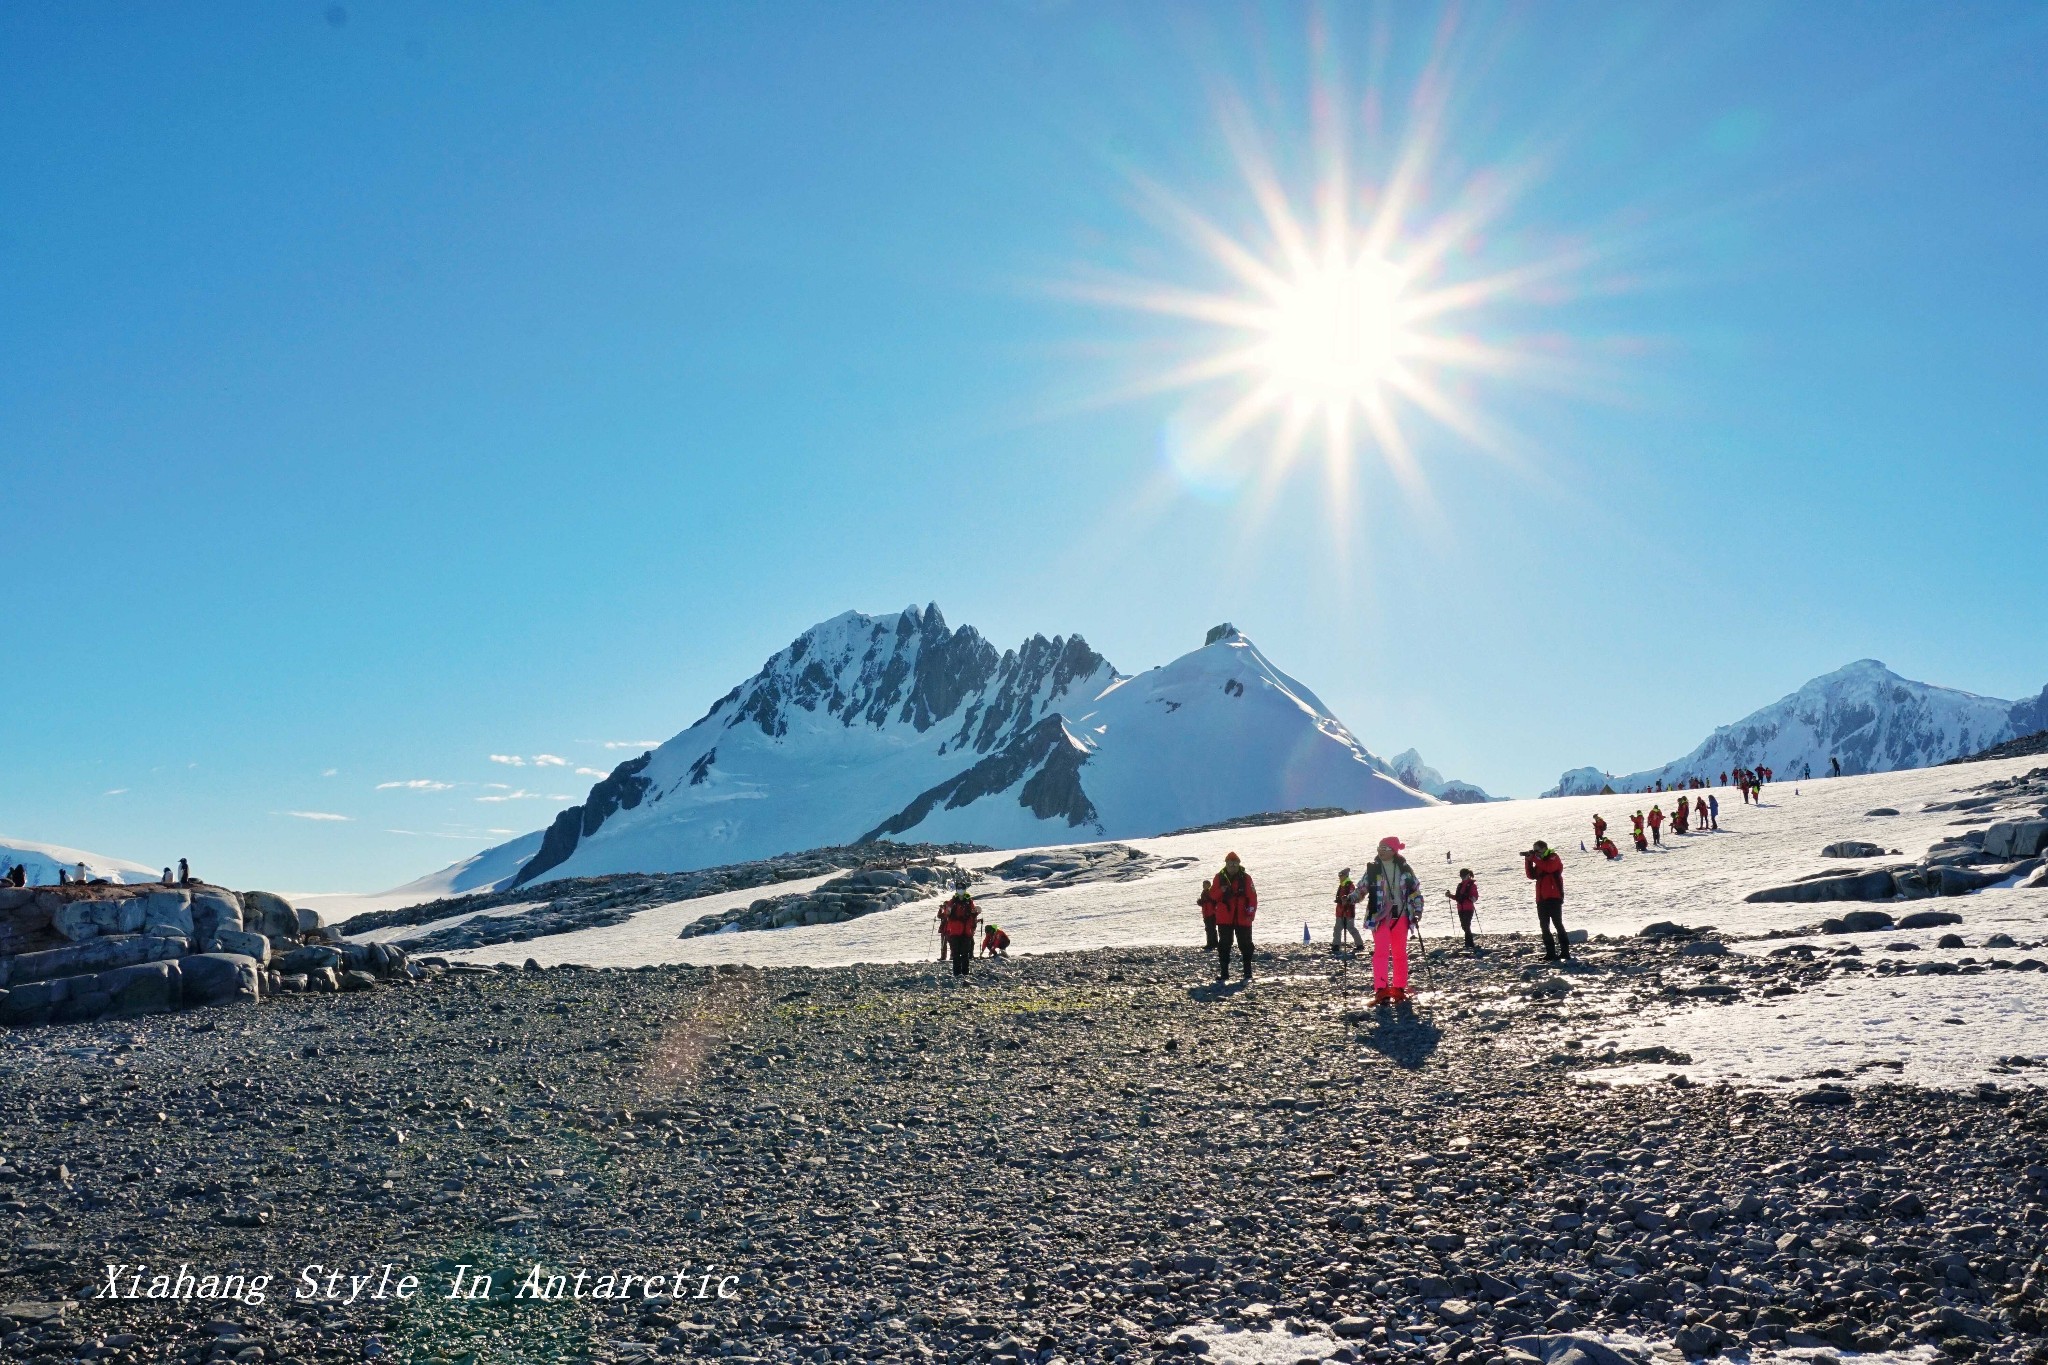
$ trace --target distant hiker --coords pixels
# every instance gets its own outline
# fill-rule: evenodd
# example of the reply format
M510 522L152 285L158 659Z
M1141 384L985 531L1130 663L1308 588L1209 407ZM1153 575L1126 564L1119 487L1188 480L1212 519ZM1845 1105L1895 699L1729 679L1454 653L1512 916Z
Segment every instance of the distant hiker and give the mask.
M1661 838L1662 828L1665 818L1664 813L1659 805L1653 804L1648 816L1648 823L1651 832L1652 842L1661 847Z
M1645 818L1641 810L1632 814L1631 821L1633 842L1638 853L1642 853L1648 851L1649 843L1645 830Z
M1708 800L1703 796L1694 798L1694 813L1696 821L1701 832L1705 832L1711 828L1709 813Z
M1257 897L1255 885L1234 851L1226 855L1224 867L1213 880L1218 901L1217 916L1218 983L1228 979L1233 942L1239 951L1242 967L1242 979L1251 980L1254 951L1251 932L1257 911Z
M1354 951L1364 951L1364 942L1356 924L1356 907L1360 894L1351 877L1351 869L1347 867L1340 871L1334 902L1334 924L1331 951L1332 955L1342 954L1347 938Z
M164 886L170 886L173 882L173 873L170 867L167 866L163 869L160 884Z
M1718 816L1719 804L1717 796L1710 793L1707 799L1708 805L1708 827L1713 830L1718 831Z
M1596 814L1593 819L1594 840L1596 845L1605 838L1608 825L1601 815Z
M1618 847L1612 839L1607 837L1602 837L1596 845L1596 850L1610 861L1621 859L1623 855Z
M1838 756L1831 756L1831 777L1840 777L1842 774L1842 768Z
M1562 921L1563 881L1563 863L1561 857L1542 840L1537 840L1524 855L1526 877L1535 883L1534 891L1539 918L1539 929L1544 942L1546 960L1570 960L1569 941ZM1554 945L1552 938L1553 927L1556 936Z
M992 957L1005 957L1010 941L1010 936L997 925L990 923L984 929L981 946L981 955Z
M1382 1005L1409 1001L1407 941L1411 925L1420 919L1423 899L1418 879L1402 853L1404 844L1398 837L1390 836L1380 841L1376 856L1365 872L1369 887L1369 922L1373 932L1373 956L1375 1004Z
M177 863L179 885L189 885L191 881L189 866L187 859L181 857Z
M1472 927L1476 913L1476 903L1480 893L1472 870L1464 867L1459 873L1460 880L1454 890L1445 892L1446 897L1453 900L1466 947L1476 955L1477 946Z
M1678 834L1689 834L1690 820L1690 802L1682 796L1677 803L1671 818L1673 830Z
M1212 879L1204 879L1198 900L1198 904L1204 925L1206 950L1212 952L1217 949L1217 901Z
M966 886L957 889L940 911L940 931L955 976L967 976L973 951L973 933L980 912Z

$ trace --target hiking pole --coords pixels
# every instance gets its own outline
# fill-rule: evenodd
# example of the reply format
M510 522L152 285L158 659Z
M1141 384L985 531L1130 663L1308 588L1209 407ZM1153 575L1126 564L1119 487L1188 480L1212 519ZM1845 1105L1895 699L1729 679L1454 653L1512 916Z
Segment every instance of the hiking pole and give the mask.
M1433 971L1427 953L1426 945L1422 937L1418 919L1410 919L1411 932L1421 959L1426 982L1433 988Z

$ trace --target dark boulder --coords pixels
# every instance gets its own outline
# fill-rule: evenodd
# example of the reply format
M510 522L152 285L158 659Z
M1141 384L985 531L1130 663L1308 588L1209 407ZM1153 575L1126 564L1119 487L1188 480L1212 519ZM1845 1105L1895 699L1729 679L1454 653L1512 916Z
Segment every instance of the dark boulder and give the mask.
M1897 921L1896 927L1900 929L1914 929L1938 927L1962 922L1962 916L1954 912L1933 910L1909 913Z
M1793 902L1810 903L1843 900L1871 901L1888 899L1896 893L1893 872L1883 869L1870 870L1811 879L1784 886L1766 888L1749 894L1745 899L1750 903L1773 902Z
M1823 933L1842 934L1874 932L1894 928L1893 916L1885 912L1873 910L1849 911L1839 918L1824 921L1820 927Z
M260 998L259 965L251 958L241 954L201 953L186 957L182 963L183 1002L189 1006L211 1005L242 1001L254 1002Z

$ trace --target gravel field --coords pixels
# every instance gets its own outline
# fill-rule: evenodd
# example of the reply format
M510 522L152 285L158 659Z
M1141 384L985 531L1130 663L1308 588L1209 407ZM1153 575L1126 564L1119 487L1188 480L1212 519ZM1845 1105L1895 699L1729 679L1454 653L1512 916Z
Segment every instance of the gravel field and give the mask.
M1924 1090L1882 1079L1779 1092L1661 1078L1612 1086L1599 1078L1684 1062L1655 1048L1616 1050L1602 1026L1655 1000L1714 1011L1827 990L1858 971L1836 953L1704 952L1682 940L1595 940L1570 969L1541 964L1526 937L1498 936L1481 959L1438 949L1414 1016L1372 1013L1363 968L1295 944L1265 951L1252 985L1218 988L1199 950L1129 946L984 963L961 985L932 965L468 970L358 995L286 997L260 1006L0 1034L0 1357L10 1360L516 1361L678 1359L952 1361L1540 1359L1599 1365L1609 1344L1668 1354L1886 1352L2043 1361L2042 1244L2048 1230L2048 1107L2038 1085ZM264 1302L104 1298L110 1264L174 1274L183 1262L195 1275L270 1274ZM678 1276L681 1299L598 1300L599 1275ZM374 1277L300 1302L304 1266ZM509 1298L536 1263L571 1289L562 1299ZM494 1298L446 1298L458 1267L495 1272ZM421 1282L410 1300L370 1298L384 1263Z

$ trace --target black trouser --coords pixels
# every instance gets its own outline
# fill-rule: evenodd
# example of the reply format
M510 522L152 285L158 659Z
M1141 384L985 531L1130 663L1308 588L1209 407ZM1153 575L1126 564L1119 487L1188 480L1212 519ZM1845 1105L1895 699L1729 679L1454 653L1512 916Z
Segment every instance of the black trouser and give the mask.
M1214 920L1204 920L1207 951L1215 951L1218 946L1218 930Z
M1457 914L1466 946L1470 949L1476 949L1476 943L1472 930L1472 925L1475 911L1467 909L1460 909Z
M1241 954L1243 975L1246 980L1251 976L1254 953L1250 926L1241 924L1234 926L1217 926L1217 945L1219 957L1219 980L1228 977L1233 941Z
M1546 958L1570 958L1569 942L1562 918L1562 897L1537 900L1540 931L1544 940ZM1553 947L1552 933L1554 927L1555 933L1555 943Z
M971 935L950 936L947 941L952 963L953 974L957 976L968 975L973 947Z

